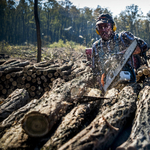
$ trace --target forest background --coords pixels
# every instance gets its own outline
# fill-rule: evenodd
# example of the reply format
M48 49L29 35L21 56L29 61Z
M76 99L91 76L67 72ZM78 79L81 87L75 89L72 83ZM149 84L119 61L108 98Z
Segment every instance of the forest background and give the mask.
M111 11L98 5L96 9L92 9L88 7L78 8L72 4L69 0L62 1L50 0L44 3L39 0L38 7L38 11L40 23L41 36L42 42L42 46L46 46L53 43L61 40L65 43L68 41L72 41L87 47L91 47L93 42L99 38L95 31L95 23L96 19L100 13L106 13L113 14ZM36 45L37 40L36 31L36 27L34 17L34 0L20 0L18 4L13 0L0 0L0 42L6 42L12 45L18 45L31 44ZM117 25L117 32L124 31L122 30L129 31L134 34L134 35L143 39L149 44L150 42L150 11L147 12L147 16L143 16L142 12L137 5L131 4L133 5L127 6L125 10L120 12L119 16L113 16L115 21Z

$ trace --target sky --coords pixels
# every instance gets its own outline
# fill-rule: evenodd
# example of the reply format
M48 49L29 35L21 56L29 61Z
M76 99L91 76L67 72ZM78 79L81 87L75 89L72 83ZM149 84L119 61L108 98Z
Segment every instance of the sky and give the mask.
M113 16L119 15L120 12L125 10L126 8L126 6L130 6L132 4L137 5L141 10L145 16L146 16L146 15L150 10L150 0L68 0L74 5L78 8L82 8L87 7L91 8L96 9L97 5L99 5L103 8L106 8L110 10L113 14ZM17 2L20 0L14 0ZM48 0L43 0L43 2L46 1ZM60 1L62 0L58 0L56 1Z
M132 4L136 5L140 8L144 15L146 15L150 10L150 0L70 0L74 6L75 5L78 8L82 8L86 7L93 8L95 9L97 6L98 5L102 6L100 7L108 8L113 14L113 16L119 15L120 12L125 10L126 8L126 6L130 6Z

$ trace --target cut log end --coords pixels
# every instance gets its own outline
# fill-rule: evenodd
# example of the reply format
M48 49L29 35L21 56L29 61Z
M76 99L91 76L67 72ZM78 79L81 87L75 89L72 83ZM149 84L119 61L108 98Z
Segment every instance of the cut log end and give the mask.
M27 134L32 137L41 137L45 135L49 132L49 124L48 117L44 114L42 114L38 112L34 111L34 112L27 114L24 118L22 122L22 127Z

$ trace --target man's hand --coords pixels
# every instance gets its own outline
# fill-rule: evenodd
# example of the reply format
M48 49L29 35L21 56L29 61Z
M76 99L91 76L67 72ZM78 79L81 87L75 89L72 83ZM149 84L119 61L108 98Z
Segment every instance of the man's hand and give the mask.
M136 55L141 53L141 50L139 46L138 45L133 53L133 55Z

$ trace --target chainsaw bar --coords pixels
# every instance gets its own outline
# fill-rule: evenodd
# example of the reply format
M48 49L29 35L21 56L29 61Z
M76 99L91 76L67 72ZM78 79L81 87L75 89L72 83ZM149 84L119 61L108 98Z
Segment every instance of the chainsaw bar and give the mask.
M103 87L105 92L108 90L111 85L122 69L125 65L128 60L134 51L137 45L137 41L135 39L127 49L123 55L122 54L121 59L119 62L118 60L114 67L110 69L106 75L106 77L104 87Z

